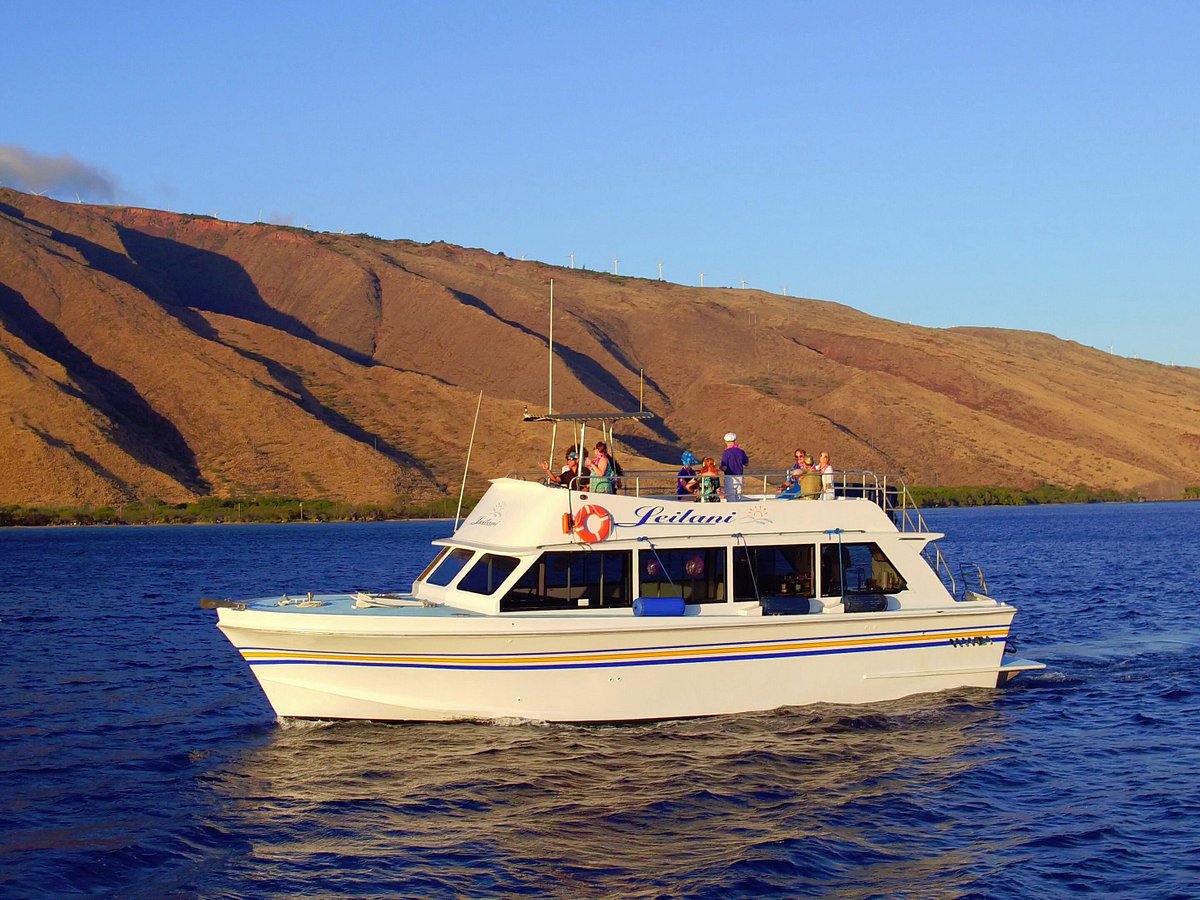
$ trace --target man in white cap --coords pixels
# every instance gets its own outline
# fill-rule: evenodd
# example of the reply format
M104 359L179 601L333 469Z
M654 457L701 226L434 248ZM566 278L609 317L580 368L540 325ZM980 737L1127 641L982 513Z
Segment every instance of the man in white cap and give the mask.
M748 455L738 446L736 433L730 431L723 436L727 446L721 458L720 468L725 474L724 483L726 501L736 501L742 499L742 490L744 481L743 474L749 463Z

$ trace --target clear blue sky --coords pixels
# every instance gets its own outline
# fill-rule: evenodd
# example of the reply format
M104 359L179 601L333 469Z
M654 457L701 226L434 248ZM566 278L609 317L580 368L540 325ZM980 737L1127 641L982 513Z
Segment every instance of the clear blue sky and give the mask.
M1043 331L1128 356L1200 367L1200 2L827 2L764 3L496 2L471 3L7 3L1 12L6 76L0 82L0 182L85 198L417 240L442 240L565 265L573 251L577 265L653 278L660 260L669 281L755 288L838 301L896 321L935 326L973 324Z

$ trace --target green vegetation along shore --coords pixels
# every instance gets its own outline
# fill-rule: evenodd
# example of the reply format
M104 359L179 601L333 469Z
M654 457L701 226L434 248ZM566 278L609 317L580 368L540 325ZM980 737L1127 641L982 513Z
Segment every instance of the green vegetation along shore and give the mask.
M1144 499L1135 491L1119 491L1114 489L1096 490L1081 486L1067 488L1055 485L1044 484L1030 490L989 486L933 487L911 487L909 491L918 506L924 508L973 506L1026 505L1113 502L1135 502Z
M117 524L195 524L372 521L454 517L458 499L448 497L425 503L399 501L389 504L346 504L327 500L266 496L249 498L205 498L191 503L171 504L156 500L115 507L85 508L63 507L59 508L13 505L0 506L0 526L51 526ZM1083 487L1068 488L1043 484L1031 490L1002 487L913 487L909 489L917 505L924 508L1112 502L1135 502L1144 499L1134 491L1096 490ZM1184 488L1182 499L1200 499L1200 485ZM479 498L467 497L462 509L471 510Z
M457 498L442 498L426 503L399 501L389 504L348 504L319 499L307 500L287 497L265 496L249 498L205 498L191 503L169 504L159 500L101 508L0 506L0 526L98 525L103 524L194 524L371 521L454 517L457 507ZM463 510L470 510L479 498L466 498Z

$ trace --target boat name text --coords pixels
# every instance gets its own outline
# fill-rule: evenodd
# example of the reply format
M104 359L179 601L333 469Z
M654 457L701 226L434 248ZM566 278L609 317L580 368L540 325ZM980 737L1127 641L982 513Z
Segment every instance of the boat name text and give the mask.
M725 515L700 515L691 509L664 515L664 506L645 506L634 509L634 515L638 517L634 521L613 523L623 527L640 527L644 525L707 525L730 524L734 519L737 513L732 513Z

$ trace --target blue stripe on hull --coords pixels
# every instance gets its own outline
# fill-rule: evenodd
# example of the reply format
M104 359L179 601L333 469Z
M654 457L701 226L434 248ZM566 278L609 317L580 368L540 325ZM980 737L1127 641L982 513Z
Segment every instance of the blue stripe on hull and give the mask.
M589 662L565 663L496 663L492 664L444 663L328 659L319 657L263 660L246 660L251 667L278 665L311 665L444 670L493 671L515 671L573 669L614 668L776 659L953 646L950 639L938 641L923 641L860 647L829 648L759 653L740 653L729 655L705 655L683 658L661 658L637 660L601 660ZM1003 642L1005 637L982 637L989 644ZM589 651L560 651L559 654L579 655ZM268 648L253 648L261 652L289 652ZM490 656L527 656L532 654L486 654ZM599 652L636 652L623 650ZM645 648L665 650L674 648Z

